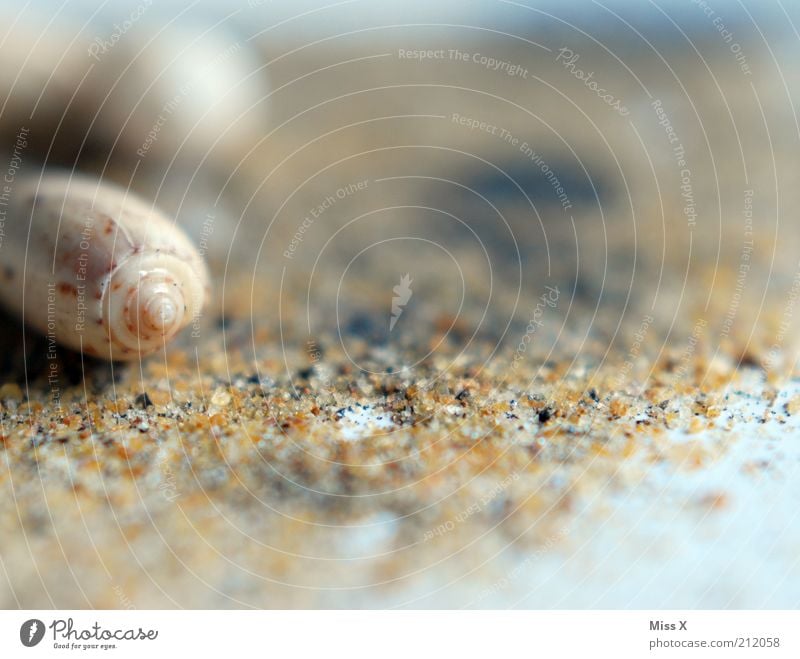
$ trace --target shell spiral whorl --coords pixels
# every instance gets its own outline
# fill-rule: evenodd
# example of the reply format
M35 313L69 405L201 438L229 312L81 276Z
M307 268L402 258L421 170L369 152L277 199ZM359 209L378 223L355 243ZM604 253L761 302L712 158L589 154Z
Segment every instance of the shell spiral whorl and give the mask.
M130 313L133 309L129 310L128 317L129 321L135 318L139 326L138 330L140 335L146 331L160 332L164 336L169 336L174 332L175 328L180 326L183 315L183 296L176 300L175 295L170 292L169 285L163 282L146 281L140 283L136 297L137 309L135 313Z
M174 255L161 252L144 252L130 257L114 271L105 292L103 316L108 329L112 348L123 352L128 350L140 354L150 352L164 345L200 312L205 294L202 282L188 264Z

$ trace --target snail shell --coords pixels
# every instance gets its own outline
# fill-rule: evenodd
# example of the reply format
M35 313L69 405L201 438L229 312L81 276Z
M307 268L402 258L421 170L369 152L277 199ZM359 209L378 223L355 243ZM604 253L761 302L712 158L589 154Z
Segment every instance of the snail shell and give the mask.
M259 54L237 29L220 24L211 29L207 23L184 19L175 23L163 15L150 17L150 10L138 18L120 38L110 39L118 27L119 7L109 7L105 17L91 20L79 10L53 21L50 13L31 11L19 16L0 7L0 22L14 27L0 39L0 131L12 135L22 126L31 126L39 151L69 166L87 144L103 155L113 151L115 160L169 162L176 158L190 162L192 169L207 156L211 166L222 161L221 170L240 162L256 141L268 132L266 102L270 88Z
M143 159L184 157L199 161L206 155L212 164L221 160L236 164L267 131L265 103L269 90L257 53L234 31L218 25L211 31L207 25L183 21L165 25L144 19L141 29L131 31L124 40L106 53L99 53L91 79L93 107L99 108L97 125L102 128L109 144L119 141L131 156Z
M82 177L49 175L18 180L11 188L3 241L0 245L0 301L23 318L25 323L46 335L50 341L106 359L131 360L161 348L199 315L209 292L208 275L202 258L183 232L153 206L122 188Z

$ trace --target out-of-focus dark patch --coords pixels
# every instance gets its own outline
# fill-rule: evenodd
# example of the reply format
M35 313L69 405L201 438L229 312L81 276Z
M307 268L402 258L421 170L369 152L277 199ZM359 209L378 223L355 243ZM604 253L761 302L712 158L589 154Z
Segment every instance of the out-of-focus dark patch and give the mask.
M0 310L0 343L5 347L0 353L0 378L5 382L12 382L29 387L30 391L50 395L55 391L85 383L88 391L92 393L102 393L121 379L127 369L124 364L107 362L57 345L54 352L47 338L25 328L17 317Z
M146 391L135 396L134 405L142 409L146 409L151 406L153 406L153 403Z
M544 173L540 165L530 161L511 161L496 163L505 173L484 166L477 175L465 177L463 184L474 190L496 205L514 201L521 203L527 203L520 189L531 199L536 206L553 205L562 206L562 201L556 191L555 180L562 187L567 200L574 206L578 204L602 204L608 197L610 192L604 178L593 171L589 171L589 177L579 166L556 159L550 160L544 155L541 162L549 168L553 176Z
M368 341L382 344L386 342L388 331L388 325L384 327L388 322L384 317L378 317L374 314L362 311L355 311L345 321L342 329L344 334L350 336L358 337Z
M441 209L458 219L430 222L425 228L429 235L452 250L470 249L479 254L484 251L490 261L493 274L513 286L520 280L534 280L546 275L560 279L574 276L580 250L590 247L593 233L599 231L598 209L610 202L614 192L610 177L587 165L588 174L576 163L554 154L543 153L542 158L552 175L544 173L541 165L518 157L494 162L504 173L485 165L462 171L454 178L460 186L432 185L428 205ZM557 194L559 185L563 190L562 195Z
M25 381L26 368L29 375L44 371L47 365L45 357L46 353L46 342L45 338L27 331L18 318L4 310L0 310L0 344L4 347L0 354L0 372L5 382L13 381L22 385Z

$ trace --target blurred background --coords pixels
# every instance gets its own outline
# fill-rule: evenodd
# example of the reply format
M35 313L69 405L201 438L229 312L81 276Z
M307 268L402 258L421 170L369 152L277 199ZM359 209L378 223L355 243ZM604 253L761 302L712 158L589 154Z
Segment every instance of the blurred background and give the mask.
M4 563L10 587L0 601L4 606L388 606L796 606L789 584L798 571L789 549L797 537L797 444L777 443L791 417L797 344L792 315L800 279L797 251L799 7L776 1L389 1L93 2L2 4L0 92L2 148L26 175L57 167L104 178L151 199L189 232L212 267L215 297L209 312L162 357L126 371L61 355L62 375L79 417L111 404L107 430L73 438L87 425L49 413L46 378L32 369L43 344L6 318L5 393L4 436L12 437L27 404L26 439L6 442ZM720 439L756 418L775 420L766 466L748 449L733 455ZM768 546L751 530L754 517L784 534ZM73 557L88 538L101 561ZM686 444L695 416L704 419L702 439ZM91 447L100 475L81 471L90 442ZM52 557L46 570L33 556L37 541ZM65 520L84 521L82 530L53 521L54 508ZM743 463L769 475L755 486ZM737 537L737 560L719 559ZM164 481L183 495L165 502ZM135 412L143 391L155 405ZM676 574L702 573L673 588ZM160 430L153 413L178 425ZM42 454L31 463L30 441Z
M8 145L21 126L32 125L26 163L73 168L112 180L152 198L203 243L225 285L217 289L231 316L268 318L278 299L305 306L317 331L369 325L386 341L383 301L378 320L368 318L413 262L420 294L413 326L430 335L440 316L458 316L464 333L485 335L503 346L507 328L524 331L530 311L519 304L547 284L557 283L573 304L568 334L610 342L629 318L637 326L646 311L659 317L658 329L684 332L715 305L714 334L750 345L775 321L760 301L784 294L794 272L792 211L796 73L792 67L795 9L776 3L697 2L639 3L387 3L246 3L231 8L215 3L56 3L7 10L9 29L2 45L8 96L2 117ZM366 181L359 194L346 194L284 255L307 216L332 193ZM744 242L752 236L755 245L745 287L735 288ZM756 209L758 231L751 236L744 218L745 206ZM735 302L735 322L722 323Z

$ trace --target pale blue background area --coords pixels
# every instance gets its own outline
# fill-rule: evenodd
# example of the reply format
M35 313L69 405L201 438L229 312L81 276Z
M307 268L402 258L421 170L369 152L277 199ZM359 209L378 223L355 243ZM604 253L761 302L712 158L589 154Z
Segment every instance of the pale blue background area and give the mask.
M38 0L26 3L13 0L1 0L0 7L13 12L44 11L51 15L55 13L83 22L92 16L94 21L110 24L123 19L137 6L150 4L147 15L168 20L181 12L183 20L214 21L229 15L241 28L263 28L305 14L303 18L290 23L307 38L316 32L325 33L393 23L457 22L513 27L519 31L534 30L548 20L544 15L522 8L529 7L579 25L588 24L600 29L618 28L620 24L604 7L639 25L663 25L668 23L659 9L688 29L708 27L709 22L693 0L603 0L600 4L587 0L523 0L513 3L494 0L356 0L343 2L315 0L199 0L193 3L182 0L111 0L99 4L96 0ZM793 33L789 21L800 27L800 2L792 0L705 0L730 28L752 30L754 21L763 31Z

